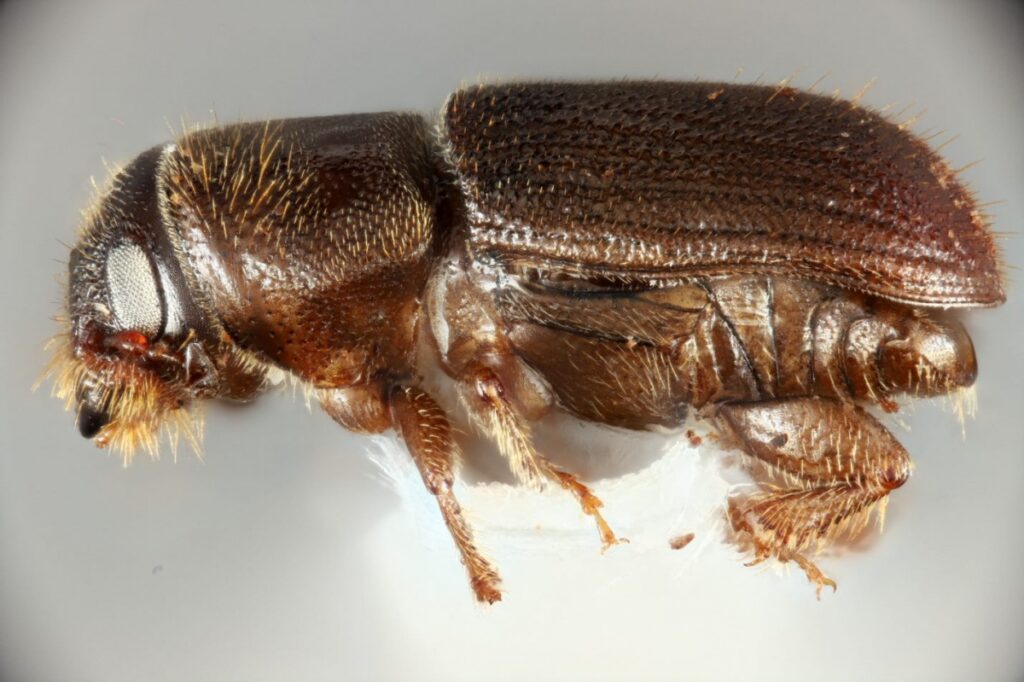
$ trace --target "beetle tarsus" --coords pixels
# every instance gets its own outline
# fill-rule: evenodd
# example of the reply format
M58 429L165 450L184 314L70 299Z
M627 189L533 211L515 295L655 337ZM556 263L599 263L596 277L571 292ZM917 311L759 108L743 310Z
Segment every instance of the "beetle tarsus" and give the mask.
M837 589L836 583L831 579L815 564L801 554L794 554L791 558L804 572L810 582L815 585L817 599L820 601L822 589L827 586L832 588L834 594Z
M553 467L551 467L561 486L574 494L580 502L583 512L595 519L602 544L602 553L614 545L628 543L628 539L618 537L600 513L603 503L588 487L571 474Z

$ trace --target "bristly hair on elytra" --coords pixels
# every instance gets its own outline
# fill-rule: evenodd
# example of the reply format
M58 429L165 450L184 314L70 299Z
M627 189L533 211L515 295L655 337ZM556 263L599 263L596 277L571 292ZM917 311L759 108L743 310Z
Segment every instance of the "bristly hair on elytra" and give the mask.
M202 413L193 403L183 407L162 381L150 373L129 363L97 361L98 367L91 368L85 359L75 354L70 330L66 329L49 340L45 347L54 353L34 388L52 379L51 394L64 401L66 410L74 409L80 389L88 383L92 389L104 392L100 403L106 405L111 418L95 439L99 447L108 447L122 458L125 467L131 462L134 453L141 447L154 459L159 457L160 442L165 435L176 458L179 439L184 438L200 459L203 427Z

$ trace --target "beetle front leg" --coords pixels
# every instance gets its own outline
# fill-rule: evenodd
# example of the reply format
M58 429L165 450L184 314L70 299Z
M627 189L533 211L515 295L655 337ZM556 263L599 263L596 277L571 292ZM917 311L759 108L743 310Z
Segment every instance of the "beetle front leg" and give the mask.
M436 498L442 515L469 574L471 586L479 602L493 603L501 600L500 578L496 570L480 552L474 542L472 530L466 521L453 491L454 469L459 449L451 434L451 427L443 410L429 394L416 387L395 388L388 391L384 386L368 386L328 391L321 396L321 405L334 420L351 430L364 433L378 433L392 426L402 436L427 488Z
M741 543L754 549L753 565L771 557L797 563L816 586L819 596L823 586L836 586L804 553L819 551L840 535L855 536L865 528L873 512L877 512L880 526L888 493L905 483L911 472L910 458L898 441L874 418L856 405L833 399L811 397L752 403L724 404L717 409L716 420L729 442L765 466L774 483L766 481L758 493L733 497L729 501L728 515L733 529Z
M461 508L453 493L454 473L453 467L459 448L452 436L449 422L442 409L430 395L415 386L393 390L390 399L390 408L396 430L402 435L429 491L436 497L442 514L469 574L471 585L479 601L491 603L501 600L500 577L492 565L486 560L475 546L472 531L462 514Z

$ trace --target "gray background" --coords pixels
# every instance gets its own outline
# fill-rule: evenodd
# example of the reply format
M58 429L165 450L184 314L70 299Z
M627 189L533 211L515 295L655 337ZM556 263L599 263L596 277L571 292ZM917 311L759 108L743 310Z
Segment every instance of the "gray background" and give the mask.
M946 130L961 137L944 151L954 167L982 159L966 176L983 200L1003 200L993 208L998 229L1015 232L1022 224L1024 82L1021 14L1012 4L923 2L672 2L214 3L179 0L172 2L8 3L0 7L0 293L3 301L0 455L0 678L14 680L628 679L1020 679L1024 672L1024 531L1024 406L1022 372L1022 240L1018 233L1004 241L1011 283L1007 306L968 315L981 364L980 411L962 441L957 421L937 405L922 405L905 417L913 431L898 434L918 461L915 478L894 497L886 533L870 550L827 564L842 586L818 604L802 578L746 570L734 559L696 562L684 573L628 553L606 562L511 555L502 563L510 589L504 604L488 610L473 604L454 557L423 544L365 455L368 445L286 396L271 395L249 409L210 408L204 464L189 455L138 462L127 470L76 436L70 416L43 390L30 394L62 295L57 280L82 207L91 195L88 177L105 175L100 159L122 161L169 136L166 120L208 120L211 107L225 120L398 109L433 111L458 84L487 76L699 78L778 81L797 72L793 84L805 86L829 72L824 87L851 95L873 76L879 80L863 101L928 109L917 130Z

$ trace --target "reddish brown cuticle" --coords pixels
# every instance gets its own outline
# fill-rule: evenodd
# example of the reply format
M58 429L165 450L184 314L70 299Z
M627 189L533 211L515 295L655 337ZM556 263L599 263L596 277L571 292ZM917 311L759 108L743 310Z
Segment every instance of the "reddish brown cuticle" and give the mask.
M140 332L134 331L122 331L109 336L104 339L104 344L107 348L131 354L141 354L146 352L149 347L149 341L147 337Z
M971 386L978 367L964 326L934 310L998 305L1006 298L998 250L973 196L936 153L900 125L853 103L785 87L659 82L551 83L480 85L453 94L442 111L439 135L424 116L396 112L240 124L189 132L173 145L145 152L123 175L95 215L138 226L132 237L180 269L188 300L187 339L150 339L136 330L101 335L89 300L80 302L74 356L84 363L103 359L137 381L140 367L159 377L159 409L198 397L249 398L261 389L269 367L281 368L304 384L337 423L364 434L394 429L405 442L455 541L476 598L489 604L501 599L499 574L479 550L452 489L459 450L448 416L421 381L435 359L453 380L477 430L494 441L520 482L565 490L592 519L604 548L623 542L604 518L601 500L575 476L552 463L533 446L533 424L551 410L625 429L679 428L690 415L710 420L724 443L745 453L760 486L730 499L727 512L735 541L759 561L794 561L818 589L836 585L808 558L842 536L854 536L883 513L888 494L907 482L910 455L866 407L896 412L898 397L941 395ZM77 261L94 286L110 228L98 218L79 249L101 251ZM103 446L116 431L112 426L96 441Z

